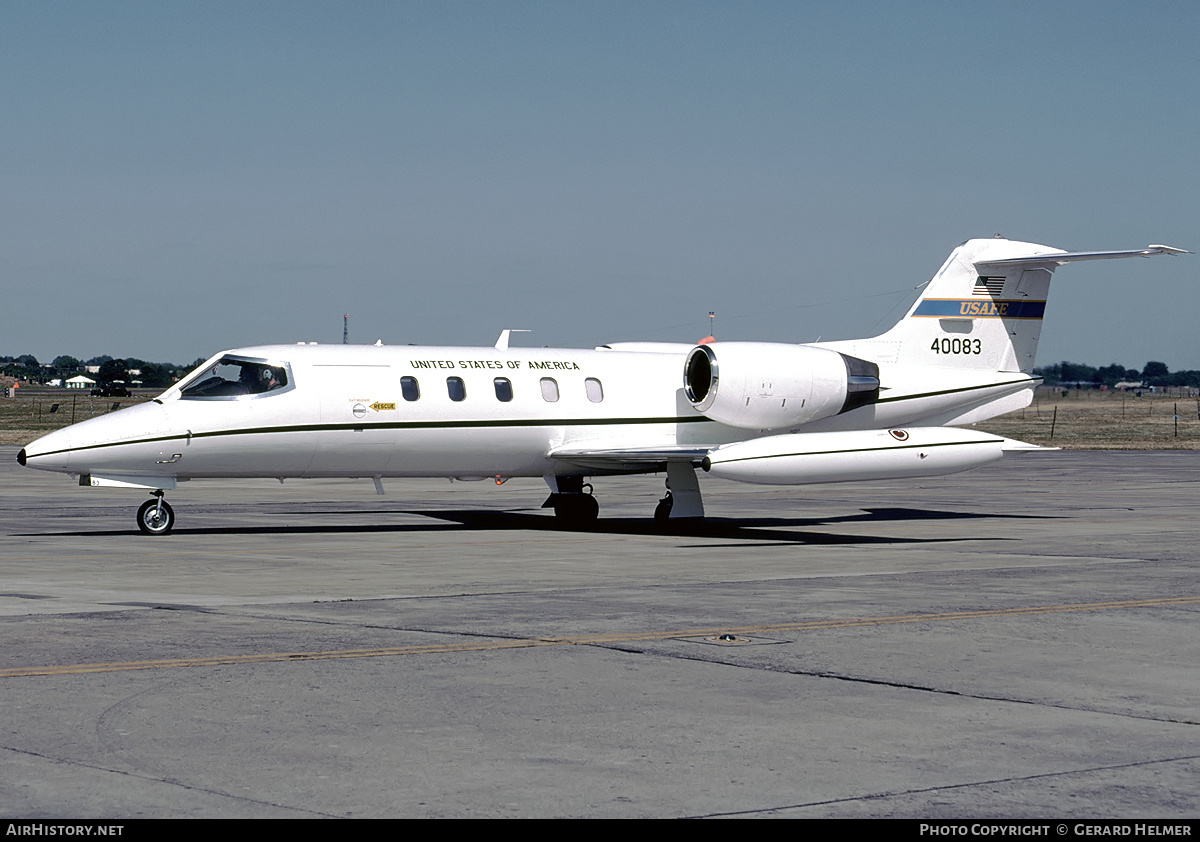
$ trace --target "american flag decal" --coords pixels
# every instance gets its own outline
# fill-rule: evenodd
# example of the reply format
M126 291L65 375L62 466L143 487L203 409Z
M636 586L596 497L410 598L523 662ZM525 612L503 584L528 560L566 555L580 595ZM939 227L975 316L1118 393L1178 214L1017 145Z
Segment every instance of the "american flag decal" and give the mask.
M972 294L975 295L986 295L994 297L1000 295L1004 284L1005 276L978 276Z

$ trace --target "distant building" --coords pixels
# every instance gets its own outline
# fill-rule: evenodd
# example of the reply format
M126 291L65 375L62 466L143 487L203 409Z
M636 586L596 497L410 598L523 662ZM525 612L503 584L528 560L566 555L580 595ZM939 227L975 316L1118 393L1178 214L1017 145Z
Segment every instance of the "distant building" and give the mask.
M89 378L83 375L78 375L66 380L66 388L73 389L88 389L95 385L96 381Z

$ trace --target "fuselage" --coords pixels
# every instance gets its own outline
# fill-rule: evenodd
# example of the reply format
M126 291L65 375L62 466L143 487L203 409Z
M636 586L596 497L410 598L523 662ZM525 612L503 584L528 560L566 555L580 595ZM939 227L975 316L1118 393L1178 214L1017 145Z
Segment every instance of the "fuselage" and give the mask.
M206 477L510 477L581 473L579 467L553 459L555 451L566 448L713 446L781 432L878 429L935 418L946 420L971 408L1018 400L1022 406L1036 381L1024 375L923 371L916 367L882 367L880 402L790 430L760 431L718 425L693 408L682 389L683 361L689 346L663 345L632 350L463 347L308 345L259 346L221 352L157 399L45 435L22 450L24 465L85 476L132 478L135 485L161 486L178 479ZM278 383L243 387L235 376L252 370L276 372Z

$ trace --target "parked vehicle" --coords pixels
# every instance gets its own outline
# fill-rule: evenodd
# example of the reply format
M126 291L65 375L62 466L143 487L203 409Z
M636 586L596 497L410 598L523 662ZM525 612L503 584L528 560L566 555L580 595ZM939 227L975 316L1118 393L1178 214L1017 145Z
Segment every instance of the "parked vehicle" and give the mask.
M101 383L89 393L93 396L108 397L129 397L132 393L127 389L123 383L117 382L112 382L108 383Z

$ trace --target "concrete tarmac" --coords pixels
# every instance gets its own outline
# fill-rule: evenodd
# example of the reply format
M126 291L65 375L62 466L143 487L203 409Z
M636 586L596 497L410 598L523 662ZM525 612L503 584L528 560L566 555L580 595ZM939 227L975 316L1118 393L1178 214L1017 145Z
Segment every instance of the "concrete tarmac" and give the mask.
M702 526L658 531L650 519L662 477L597 478L602 520L586 532L561 529L540 505L547 491L539 480L503 484L391 480L380 498L369 481L190 482L168 495L179 519L174 535L144 538L133 523L140 492L76 487L68 477L19 468L13 447L0 450L0 813L13 818L695 816L994 818L1200 817L1200 579L1200 452L1066 452L1023 455L971 473L935 479L779 489L701 480L710 519Z

